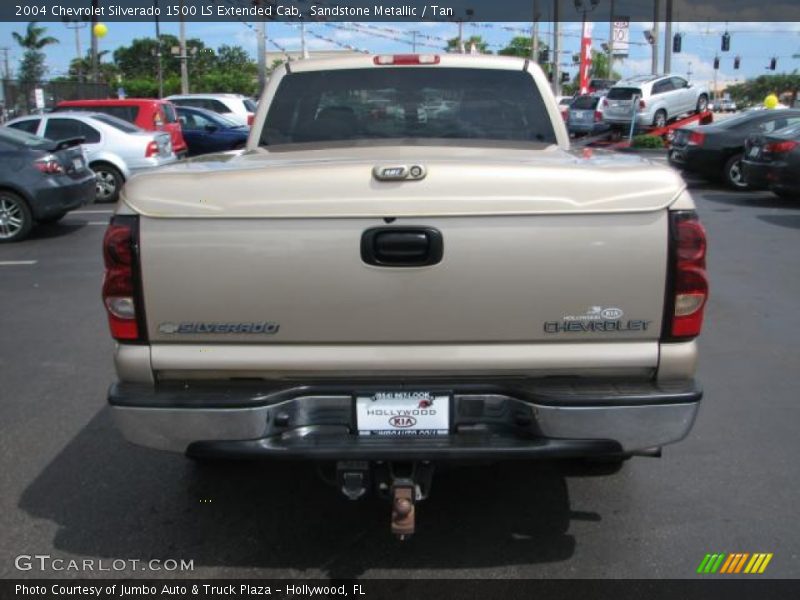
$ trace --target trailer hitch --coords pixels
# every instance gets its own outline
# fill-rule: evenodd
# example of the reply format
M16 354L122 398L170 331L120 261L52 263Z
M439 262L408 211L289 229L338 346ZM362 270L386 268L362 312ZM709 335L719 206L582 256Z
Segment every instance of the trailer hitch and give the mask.
M415 533L416 504L427 497L431 489L434 465L428 461L392 463L392 462L341 461L336 464L337 476L337 486L344 495L354 501L364 496L372 483L379 496L391 500L391 533L403 541Z

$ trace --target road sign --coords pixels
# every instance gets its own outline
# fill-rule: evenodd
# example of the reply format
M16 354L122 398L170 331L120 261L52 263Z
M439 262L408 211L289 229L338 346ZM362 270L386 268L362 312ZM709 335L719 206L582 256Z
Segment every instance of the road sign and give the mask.
M612 30L613 54L615 56L627 57L629 53L629 27L630 23L628 17L615 17Z

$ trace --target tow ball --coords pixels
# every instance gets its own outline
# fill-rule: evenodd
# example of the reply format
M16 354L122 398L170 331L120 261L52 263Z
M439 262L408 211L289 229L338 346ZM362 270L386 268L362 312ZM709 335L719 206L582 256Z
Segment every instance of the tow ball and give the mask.
M373 487L379 496L391 501L391 533L400 540L405 540L415 533L416 504L429 496L435 466L428 461L409 462L393 462L339 461L337 465L337 483L341 492L349 499L356 500L366 495L369 488Z

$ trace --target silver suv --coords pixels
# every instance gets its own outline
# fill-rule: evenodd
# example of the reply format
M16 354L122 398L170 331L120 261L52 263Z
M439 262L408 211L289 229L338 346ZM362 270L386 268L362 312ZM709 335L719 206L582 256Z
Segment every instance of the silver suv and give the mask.
M685 78L674 75L648 75L622 80L610 89L604 101L604 120L611 125L630 125L635 109L635 123L637 127L664 127L668 121L686 113L695 112L703 112L707 110L709 93L706 87L688 82Z

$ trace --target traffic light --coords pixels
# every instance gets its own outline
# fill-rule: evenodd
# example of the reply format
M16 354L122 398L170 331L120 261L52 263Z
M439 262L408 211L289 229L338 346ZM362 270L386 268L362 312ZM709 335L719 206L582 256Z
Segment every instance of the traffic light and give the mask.
M721 49L724 53L730 50L730 35L727 31L722 35L721 45Z
M542 48L539 52L539 62L541 63L545 63L549 62L549 48L544 47L546 48Z
M741 59L740 56L736 56L734 59L734 69L737 70L740 68Z
M682 40L682 36L680 33L676 33L673 37L673 53L679 53L681 52Z
M719 57L715 57L714 60L713 66L714 70L718 70L720 66L720 61Z
M774 57L770 60L770 64L769 69L774 71L775 69L776 71L777 60L778 59Z
M565 83L569 82L570 78L570 77L569 73L565 72L564 72L562 73L561 74L561 83Z

